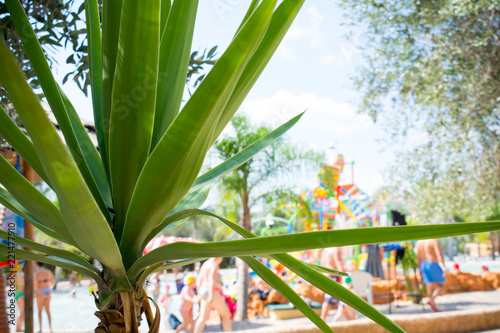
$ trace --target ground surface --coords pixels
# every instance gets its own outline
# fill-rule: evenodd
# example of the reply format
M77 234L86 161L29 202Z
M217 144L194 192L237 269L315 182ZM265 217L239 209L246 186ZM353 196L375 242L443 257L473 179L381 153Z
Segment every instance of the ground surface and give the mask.
M95 305L86 285L75 288L76 293L75 297L70 297L71 287L68 282L63 282L58 285L58 290L54 291L51 306L53 326L54 332L92 332L99 320L93 315L95 311ZM494 307L500 308L500 290L485 292L472 292L440 296L437 300L437 306L444 312L467 310L490 309ZM233 331L251 330L256 333L263 330L268 331L275 329L282 331L288 327L293 328L311 325L307 318L299 318L281 321L275 321L268 319L262 319L240 322L233 322ZM391 317L407 316L409 314L418 314L431 313L430 307L414 304L410 302L402 302L390 305ZM169 326L165 310L160 304L162 319L161 332L173 332ZM179 304L178 295L173 295L169 310L181 318L177 311ZM220 325L216 320L208 323L205 332L220 332ZM170 286L170 290L175 290L173 277L169 274L166 280L162 280L162 292L167 284ZM389 304L375 306L385 314L389 314ZM43 332L49 332L47 318L44 313L43 320ZM326 322L330 322L336 311L331 312ZM39 328L37 313L35 319L35 329ZM489 331L500 333L500 329ZM142 332L147 332L144 326ZM360 319L364 315L358 314Z

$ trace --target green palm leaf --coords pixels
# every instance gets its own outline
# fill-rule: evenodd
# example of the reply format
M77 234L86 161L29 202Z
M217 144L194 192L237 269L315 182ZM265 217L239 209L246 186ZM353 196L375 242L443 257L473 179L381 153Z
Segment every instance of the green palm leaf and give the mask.
M260 1L261 0L252 0L252 1L241 23L237 30L237 31L235 35L240 31L247 21L252 14L258 6Z
M69 117L65 102L60 93L59 88L53 76L37 38L24 11L20 2L16 0L6 0L13 21L20 36L26 51L29 56L31 65L35 71L40 82L42 89L61 130L64 136L67 145L77 165L85 180L100 206L102 212L107 216L107 211L98 187L94 181L94 177L99 178L98 173L102 170L97 165L92 163L92 159L99 158L95 149L90 149L86 146L87 142L91 142L89 138L85 141L79 141L75 133L81 138L88 135L79 118ZM110 191L102 190L105 193Z
M180 260L165 264L159 264L153 265L144 270L142 274L137 278L133 276L130 277L131 281L136 281L135 284L139 285L143 285L147 278L147 277L156 272L164 271L175 268L180 267L202 261L208 258L197 258L195 259Z
M212 138L212 143L215 141L240 106L244 99L255 83L278 47L302 6L305 0L283 0L274 13L265 36L252 58L245 69L238 82L231 97L224 110Z
M184 218L179 218L177 214L184 210L199 208L205 201L208 196L210 188L209 185L219 178L243 164L259 152L269 146L296 124L304 113L301 113L265 136L250 145L232 157L217 166L203 175L198 177L188 193L172 211L167 218L149 233L140 249L143 249L147 243L161 231L166 228L172 228L179 224ZM188 211L185 218L192 216ZM194 214L198 211L190 211Z
M155 111L154 127L152 139L151 150L156 146L178 113L182 100L186 79L186 75L188 67L195 21L198 4L198 0L176 0L173 4L164 30L162 30L162 36L160 45L159 72Z
M68 230L65 226L59 209L49 200L42 194L25 178L2 156L0 159L0 182L15 199L18 202L26 209L34 215L36 219L40 220L47 226L60 235L68 241L74 241Z
M26 82L26 79L18 67L16 62L3 41L0 45L0 81L7 91L31 138L35 148L54 190L58 196L64 224L73 238L81 249L107 266L117 275L125 276L121 256L116 243L113 241L114 237L105 219L97 205L68 150L59 137L55 129L42 108L38 99Z
M305 113L303 112L263 137L256 141L225 161L201 176L197 178L190 191L196 190L199 186L203 186L214 181L242 165L258 153L273 143L295 125Z
M91 264L84 258L74 253L65 250L43 245L35 242L16 235L11 237L7 231L0 230L0 238L6 240L14 238L16 245L19 245L29 249L37 251L47 255L55 256L69 261L87 268L93 271L97 274L101 273L96 267Z
M62 89L59 88L62 97L65 104L69 119L75 126L75 135L78 141L80 147L85 156L87 165L91 165L94 172L88 173L85 167L81 171L92 193L104 216L107 218L108 222L111 222L111 218L109 214L108 207L113 207L109 185L101 159L92 141L83 127L77 124L81 122L74 107ZM93 179L88 181L90 175Z
M345 288L336 282L323 275L299 260L287 254L276 254L272 257L279 261L289 269L326 293L331 295L353 307L363 314L391 332L405 332L400 327L378 310L373 307L368 303Z
M102 127L102 132L98 131L97 134L102 161L109 182L110 181L109 168L109 137L111 114L113 82L116 66L118 47L118 43L122 13L123 0L105 0L102 6L102 32L103 72L102 76L103 84L103 100L102 115L94 114L96 125L96 129ZM97 124L102 121L102 125Z
M171 8L172 5L171 0L161 0L160 9L161 10L160 17L160 30L161 36L165 30L166 25L167 23Z
M0 203L8 209L20 216L27 221L33 225L47 235L55 239L65 243L77 246L76 242L72 238L68 239L63 238L60 234L49 228L41 222L20 204L9 192L2 188L0 188Z
M16 259L30 260L44 263L60 267L68 270L77 272L89 277L95 280L98 284L100 289L107 288L106 284L100 276L93 271L83 266L59 257L53 256L46 256L46 255L29 252L21 249L15 249ZM0 254L7 255L11 254L11 248L3 244L0 244Z
M238 79L265 32L275 6L276 0L264 1L254 13L245 26L218 61L169 128L149 158L138 180L127 214L127 218L123 237L120 246L126 261L126 265L131 265L140 255L140 248L144 239L154 227L158 226L188 191L195 179L201 167L206 153L210 146L210 139L213 133L213 128L218 121L221 110L226 103ZM175 161L169 160L175 155Z
M33 146L31 142L8 115L4 109L0 105L0 135L15 149L18 154L22 156L39 176L48 183L48 179Z
M125 218L136 182L149 154L151 142L155 106L159 48L160 0L147 0L143 1L129 0L124 0L123 5L114 77L113 81L111 113L109 132L109 149L110 175L113 193L114 207L116 211L115 222L115 238L120 240L125 222Z
M103 58L101 32L101 27L99 15L98 0L85 0L85 10L86 14L89 66L90 72L92 100L97 138L100 147L105 147L104 141L103 106Z
M497 230L500 228L500 222L473 222L469 223L463 223L417 226L404 226L369 228L351 229L310 232L277 236L261 237L231 241L204 243L187 243L179 242L163 246L150 252L138 260L128 271L128 275L133 275L154 264L164 261L202 257L218 257L229 256L262 255L329 247L337 247L360 244L373 244L454 236L475 233ZM235 224L217 216L222 221ZM204 215L216 216L205 211Z

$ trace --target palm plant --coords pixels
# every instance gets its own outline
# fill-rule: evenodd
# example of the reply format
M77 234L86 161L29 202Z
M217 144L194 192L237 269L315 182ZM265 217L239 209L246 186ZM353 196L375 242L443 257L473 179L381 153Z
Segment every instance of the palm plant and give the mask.
M100 14L97 0L85 0L93 108L99 147L97 151L85 131L70 101L55 81L27 18L18 0L5 1L39 80L46 99L58 121L65 143L61 140L5 44L0 42L0 80L22 120L29 137L17 127L2 109L0 113L0 133L33 168L56 193L59 203L57 208L28 182L4 159L0 158L0 203L18 214L51 237L73 246L102 263L102 270L90 264L84 258L71 252L46 246L18 237L16 243L34 251L16 250L17 258L44 262L82 273L94 279L99 286L96 314L101 320L95 332L137 332L140 319L145 315L151 332L158 332L160 319L157 310L155 314L142 286L148 275L154 272L215 256L238 256L266 281L289 299L323 331L332 331L291 289L251 255L268 256L274 258L306 280L357 309L391 331L402 331L399 327L361 299L323 275L324 268L303 263L285 253L305 249L449 236L500 229L500 222L327 231L260 238L224 218L199 209L214 181L243 163L277 139L300 119L299 115L208 172L198 177L206 153L234 114L268 62L305 0L271 0L253 1L230 45L181 110L181 105L198 0L105 0ZM145 245L164 228L194 215L213 216L245 237L241 240L198 244L176 243L161 247L142 256ZM7 247L1 246L0 251L7 253Z

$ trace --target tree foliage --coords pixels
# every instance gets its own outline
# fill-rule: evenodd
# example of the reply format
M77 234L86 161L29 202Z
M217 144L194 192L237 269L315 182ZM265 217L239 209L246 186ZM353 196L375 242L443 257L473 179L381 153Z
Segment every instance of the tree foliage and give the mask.
M346 12L346 17L351 24L365 23L363 40L357 42L363 51L364 60L354 81L362 96L360 111L368 114L376 121L383 121L395 140L410 136L413 130L424 134L413 149L401 154L389 173L395 184L412 188L418 201L419 211L424 212L427 217L433 214L458 214L468 218L485 218L499 209L500 189L500 114L499 110L500 88L500 0L460 1L442 0L422 1L365 1L343 0L342 4Z
M87 34L85 19L85 3L77 7L74 0L25 0L21 3L32 25L47 59L52 67L57 64L56 54L63 48L71 47L71 54L66 58L65 62L72 65L72 69L65 75L62 84L66 83L70 78L86 96L90 86L90 79ZM21 39L18 32L15 28L5 3L0 1L0 34L9 46L19 62L20 66L32 87L36 89L40 89L40 84L32 67L29 59L22 46ZM204 69L215 64L217 53L217 45L208 50L206 48L203 52L195 51L191 53L186 81L188 82L195 79L190 85L191 89L196 88L206 75ZM9 101L4 89L0 86L0 103L5 106ZM98 9L102 12L102 3ZM15 117L11 110L11 115Z
M292 183L290 177L296 177L300 172L300 168L310 162L317 161L319 155L311 151L309 152L295 147L281 137L267 148L221 179L220 186L225 198L230 197L235 203L225 200L230 206L240 208L240 225L248 231L252 230L251 219L252 209L259 203L264 204L279 194L291 191L292 185L284 185L288 179L288 184ZM252 125L248 117L241 115L236 115L230 120L234 130L234 135L227 135L214 143L215 153L221 160L228 160L252 144L270 133L271 129L265 125L259 126ZM240 265L237 275L243 277L238 280L238 301L236 318L246 319L247 315L248 291L248 268L244 265Z
M267 203L274 198L275 200L277 194L283 195L293 189L293 178L299 176L302 168L308 165L317 165L321 155L313 151L307 151L297 147L281 137L269 147L241 166L224 177L221 181L223 191L235 194L242 201L246 201L250 209L259 203ZM272 130L264 125L258 126L252 125L248 117L237 114L231 121L235 134L226 136L215 143L215 155L224 160L230 158L254 142L268 134Z
M80 35L85 33L85 29L80 29L85 23L81 20L80 15L84 9L83 4L76 12L71 10L75 0L58 1L50 0L26 0L21 3L39 40L39 42L50 64L53 65L57 62L55 58L55 51L59 48L70 44L74 53L71 57L76 57L79 61L79 66L84 66L87 71L82 71L82 76L88 71L88 62L86 59L86 44L81 40ZM15 28L5 2L0 2L0 34L18 60L21 68L28 79L28 81L34 89L40 88L40 84L32 67L29 59L22 45L19 33ZM4 106L7 102L7 96L4 89L0 86L0 101ZM77 62L68 58L68 62L72 62L77 66Z

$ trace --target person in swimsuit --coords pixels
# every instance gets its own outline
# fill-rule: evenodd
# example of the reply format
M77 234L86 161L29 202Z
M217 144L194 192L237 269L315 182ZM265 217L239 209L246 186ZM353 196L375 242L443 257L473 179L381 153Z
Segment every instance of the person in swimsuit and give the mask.
M49 324L50 332L52 332L51 319L50 310L51 290L55 283L54 277L51 271L45 268L43 263L37 262L36 266L35 281L34 287L36 291L36 295L38 311L40 328L39 332L42 332L42 310L45 309L48 318Z
M341 249L336 247L326 248L322 250L320 262L321 266L340 271L345 271L344 261L342 257ZM329 311L339 304L337 299L330 295L325 293L323 302L321 310L321 317L325 322ZM340 276L330 275L328 276L336 282L340 282Z
M338 309L337 312L332 321L332 323L338 321L343 315L347 321L356 319L357 317L353 308L348 305L342 301L339 301ZM348 289L352 292L354 292L351 277L345 277L343 286L347 289Z
M421 240L416 243L417 257L418 265L420 269L420 273L423 279L429 299L428 303L434 312L439 312L439 310L435 304L435 299L441 291L446 278L446 268L444 264L444 260L439 241L436 239L431 239L427 240Z
M188 273L184 278L184 286L180 294L181 299L182 303L181 302L180 312L183 318L183 323L177 327L176 332L177 333L181 331L185 328L189 329L191 333L193 333L194 329L193 310L193 303L199 303L199 299L196 295L196 280L194 276Z
M150 281L151 281L150 290L150 294L153 299L155 302L159 299L160 293L160 272L155 272L157 273L152 274Z
M211 310L214 309L218 312L221 318L223 331L232 331L229 308L225 300L222 295L222 280L219 272L220 268L219 266L223 258L210 258L201 266L200 273L197 281L198 295L200 299L200 314L195 326L195 333L201 333L203 330L210 315Z
M169 307L171 299L171 296L169 292L170 286L168 285L166 285L166 290L165 294L161 297L160 302L164 307L165 311L165 313L169 314Z

